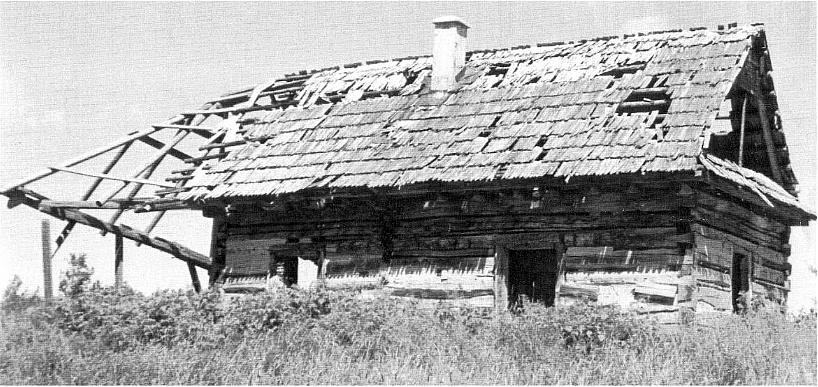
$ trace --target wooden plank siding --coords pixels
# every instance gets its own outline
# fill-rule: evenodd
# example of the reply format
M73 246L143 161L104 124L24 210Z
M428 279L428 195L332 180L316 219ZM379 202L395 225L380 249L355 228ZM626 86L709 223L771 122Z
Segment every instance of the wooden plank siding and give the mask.
M723 196L719 196L706 188L696 189L696 206L691 209L691 229L694 239L695 275L698 287L699 311L719 310L724 311L732 310L732 273L734 256L737 254L749 257L751 268L751 293L753 297L762 297L781 302L785 301L789 288L788 275L791 267L787 260L789 253L789 226L763 214L754 205L743 205L740 201Z

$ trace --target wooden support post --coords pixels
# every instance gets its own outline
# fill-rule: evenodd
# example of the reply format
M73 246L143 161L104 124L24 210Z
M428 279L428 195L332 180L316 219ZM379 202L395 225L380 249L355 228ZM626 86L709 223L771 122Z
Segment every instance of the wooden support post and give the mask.
M187 264L191 279L194 290L197 294L201 292L201 285L196 270L196 266L190 263Z
M747 99L746 94L743 99L742 106L741 118L740 129L740 136L738 158L738 165L743 166L743 157L745 137L746 115Z
M211 268L209 272L209 283L211 287L216 286L221 278L222 272L226 263L225 250L226 236L226 223L223 212L222 214L217 214L213 217L211 237L210 256L211 264Z
M123 237L120 235L115 235L114 264L115 262L115 287L118 291L122 289L123 283L123 274L124 254Z
M494 299L495 310L498 312L504 312L508 310L509 305L508 282L508 250L502 246L497 246L495 250L494 284Z
M676 302L679 308L679 322L682 324L688 324L695 321L696 306L698 298L698 293L695 272L694 252L691 243L679 243L680 249L683 249L683 259L679 276L679 281L677 287L677 291Z
M44 296L46 304L51 304L53 300L52 271L50 244L50 224L47 219L43 219L41 225L42 249L44 288Z

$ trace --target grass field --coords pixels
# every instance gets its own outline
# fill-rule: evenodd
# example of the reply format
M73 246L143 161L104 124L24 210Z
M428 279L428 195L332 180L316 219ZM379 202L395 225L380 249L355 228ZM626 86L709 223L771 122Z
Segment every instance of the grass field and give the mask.
M389 299L358 300L355 293L321 291L255 295L229 301L216 294L199 295L178 291L165 291L147 297L130 291L120 295L111 289L98 288L60 299L52 307L16 307L6 302L0 322L0 384L504 384L816 384L816 321L814 313L788 319L771 307L763 307L745 316L726 316L713 326L660 327L653 322L612 308L581 305L557 309L529 305L519 314L496 314L490 311L422 308L410 301Z

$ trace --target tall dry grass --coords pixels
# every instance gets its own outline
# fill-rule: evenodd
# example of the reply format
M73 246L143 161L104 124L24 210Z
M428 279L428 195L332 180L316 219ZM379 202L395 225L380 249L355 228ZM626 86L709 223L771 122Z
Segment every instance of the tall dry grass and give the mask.
M518 315L446 308L427 309L407 300L384 299L358 300L353 293L320 291L254 295L228 302L217 294L201 295L169 291L147 297L130 291L120 295L110 289L93 289L73 298L60 300L53 308L35 307L3 314L0 323L0 384L799 384L816 385L816 319L813 313L790 319L768 306L743 316L725 316L712 326L693 325L668 329L614 308L580 305L557 309L529 305Z

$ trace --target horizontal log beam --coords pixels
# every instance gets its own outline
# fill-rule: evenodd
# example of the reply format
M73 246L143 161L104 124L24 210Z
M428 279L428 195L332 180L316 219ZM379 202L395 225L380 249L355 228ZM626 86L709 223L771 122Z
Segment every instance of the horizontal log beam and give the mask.
M48 199L29 190L17 190L24 195L16 195L23 204L59 219L79 223L123 237L149 246L172 255L176 258L202 268L209 270L211 266L209 257L194 251L175 242L155 237L151 237L142 231L123 225L115 225L101 220L93 216L74 209L49 207L41 204Z
M171 201L160 201L147 203L134 207L134 213L154 212L158 211L179 210L193 210L198 208L196 206L181 200L175 200Z
M65 201L43 200L39 205L54 208L62 208L85 209L128 209L127 205L122 203L110 202L103 203L95 201Z
M128 183L134 183L151 185L168 188L174 188L175 185L144 179L136 178L121 177L98 173L75 170L75 169L60 167L48 167L54 170L63 172L104 179L120 181Z

